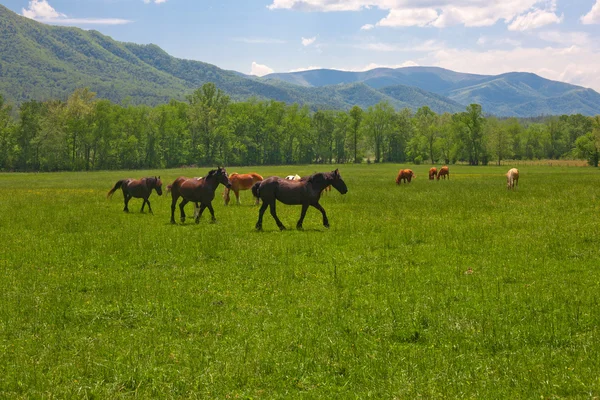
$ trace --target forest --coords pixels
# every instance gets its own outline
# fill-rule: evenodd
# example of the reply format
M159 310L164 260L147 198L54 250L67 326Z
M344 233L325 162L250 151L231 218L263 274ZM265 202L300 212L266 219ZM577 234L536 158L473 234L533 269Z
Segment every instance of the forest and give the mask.
M213 83L206 83L181 101L174 100L157 106L135 105L126 100L120 104L97 98L95 93L87 88L76 89L66 100L26 101L14 107L0 93L0 171L78 171L124 169L173 168L188 166L225 166L379 162L442 163L450 164L460 162L476 165L499 163L503 160L568 159L586 159L590 165L598 167L600 148L600 116L590 117L579 114L520 119L514 118L499 118L483 113L480 104L471 104L462 112L437 114L425 105L414 112L408 109L397 110L386 101L364 109L356 105L348 111L312 110L307 106L255 99L235 102Z

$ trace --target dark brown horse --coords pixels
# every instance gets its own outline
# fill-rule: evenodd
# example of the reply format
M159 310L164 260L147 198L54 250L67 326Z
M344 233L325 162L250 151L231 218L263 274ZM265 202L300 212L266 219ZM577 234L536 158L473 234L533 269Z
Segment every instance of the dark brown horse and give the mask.
M225 168L220 167L210 171L205 178L192 178L178 177L168 188L172 195L171 216L171 223L175 224L174 214L177 201L179 197L183 198L179 205L181 222L184 223L186 218L184 210L184 206L189 202L200 203L199 211L195 218L195 222L199 223L200 218L204 210L208 208L211 214L213 223L216 219L212 205L212 201L215 196L215 192L219 184L223 184L229 189L231 185Z
M253 195L262 200L262 205L259 211L259 216L256 225L256 230L261 230L263 217L267 207L270 207L270 211L278 226L283 231L285 227L276 215L276 200L289 205L302 205L301 216L296 225L297 229L302 229L302 224L309 206L313 206L321 212L323 217L323 225L328 228L329 224L325 209L318 203L323 190L326 186L331 185L342 194L346 194L348 190L346 185L339 173L338 168L334 171L326 173L317 173L299 181L288 180L277 177L271 177L259 182L255 183L252 188Z
M146 202L148 205L149 212L152 213L151 204L150 206L149 198L153 189L154 189L159 196L162 195L162 182L159 177L147 177L138 180L134 179L124 179L117 181L113 188L108 192L107 197L108 198L112 197L113 193L120 188L122 189L124 198L124 211L129 213L128 204L129 200L133 197L144 199L141 210L143 213Z

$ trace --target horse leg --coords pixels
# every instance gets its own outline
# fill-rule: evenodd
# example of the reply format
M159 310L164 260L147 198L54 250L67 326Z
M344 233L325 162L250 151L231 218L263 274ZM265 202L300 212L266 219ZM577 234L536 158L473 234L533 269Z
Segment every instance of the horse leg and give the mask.
M302 209L300 219L298 220L296 228L299 230L303 229L302 228L303 221L304 219L309 205L306 203L304 204L302 204Z
M131 198L132 197L124 193L124 212L129 212L128 205L128 203Z
M271 204L270 205L270 212L272 216L275 220L280 230L284 230L286 229L285 227L279 219L276 214L276 200L273 200Z
M322 213L323 219L323 223L324 227L328 228L330 227L326 213L323 207L317 202L317 203L311 205L314 207Z
M239 194L239 190L234 190L234 193L236 197L237 204L240 205L241 203L240 204Z
M215 223L216 221L215 215L214 214L214 210L211 203L209 203L205 206L208 208L212 218L212 223Z
M189 201L184 198L180 203L179 205L180 211L180 217L181 223L184 223L186 218L185 212L184 211L184 207Z
M147 199L145 200L148 205L149 213L152 214L153 214L149 200L150 199Z
M176 205L176 203L178 198L174 196L173 196L172 200L171 211L171 223L173 224L177 223L176 222L174 218L174 216Z
M225 188L223 193L224 205L227 206L230 201L230 189Z
M201 216L204 211L207 205L201 204L198 211L196 216L195 218L195 222L197 225L200 221Z
M258 220L255 226L255 229L258 230L262 230L262 224L263 216L268 206L268 204L267 203L263 201L263 203L259 211L259 215Z

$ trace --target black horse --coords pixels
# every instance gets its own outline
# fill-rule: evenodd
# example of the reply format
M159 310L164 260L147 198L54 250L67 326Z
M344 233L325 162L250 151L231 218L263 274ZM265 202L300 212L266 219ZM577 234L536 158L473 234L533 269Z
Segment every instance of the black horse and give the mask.
M297 229L302 229L302 224L309 206L313 206L321 212L323 217L323 224L327 229L330 225L325 211L319 203L320 196L324 188L331 185L342 194L346 194L348 190L346 185L339 173L339 169L326 173L315 173L307 178L296 181L288 180L277 177L271 177L259 182L255 183L252 188L252 192L254 196L262 200L262 205L259 211L258 220L256 224L256 229L261 231L263 216L267 207L270 207L270 211L278 226L283 231L285 227L276 215L276 200L289 205L302 205L301 216L296 225Z

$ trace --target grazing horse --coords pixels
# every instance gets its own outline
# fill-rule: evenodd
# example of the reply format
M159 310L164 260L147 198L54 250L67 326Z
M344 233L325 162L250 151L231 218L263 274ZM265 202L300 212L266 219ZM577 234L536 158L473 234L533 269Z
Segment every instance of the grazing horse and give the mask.
M447 166L443 166L439 171L437 175L437 180L439 180L441 176L444 180L447 177L449 181L449 169Z
M288 205L302 205L302 209L300 218L297 223L296 228L302 230L302 224L309 206L313 206L321 212L323 217L323 224L327 229L330 225L325 211L319 203L321 193L326 186L331 185L342 194L347 193L348 189L340 174L338 169L327 173L316 173L305 179L298 181L294 181L273 177L268 178L253 185L252 190L255 197L259 197L262 201L262 205L259 211L258 220L256 224L256 229L261 231L263 216L267 207L270 207L270 211L280 230L284 230L285 227L276 215L276 200Z
M189 202L200 203L199 211L195 218L195 222L199 223L200 218L205 208L208 208L211 214L213 223L216 221L212 204L218 184L222 184L230 189L231 185L225 168L220 167L210 171L205 178L190 178L180 177L175 180L168 188L172 195L171 214L171 223L175 224L174 214L177 201L179 197L183 198L179 205L181 222L184 223L186 218L184 210L184 206Z
M162 194L162 182L160 177L148 177L137 180L135 179L124 179L117 181L113 188L108 192L107 197L108 198L112 197L113 193L120 188L122 189L124 198L124 211L129 213L128 203L132 197L142 198L143 202L141 212L143 212L146 202L150 213L153 213L150 205L149 198L153 190L153 188L160 197Z
M263 180L262 176L256 173L243 174L233 173L228 177L231 183L231 188L225 188L223 194L224 204L228 205L230 201L230 191L234 191L235 197L236 195L237 204L240 204L239 195L239 191L251 189L254 184ZM255 204L258 205L260 200L257 197Z
M298 181L302 179L299 175L295 174L297 175L289 175L284 178L287 180Z
M506 175L507 179L507 189L516 189L518 185L519 176L519 172L517 168L513 168L508 171Z
M396 179L396 183L398 184L402 181L410 183L412 178L415 178L416 176L412 170L408 169L403 169L399 171L399 172Z
M434 180L437 174L437 168L433 167L429 169L429 180Z

